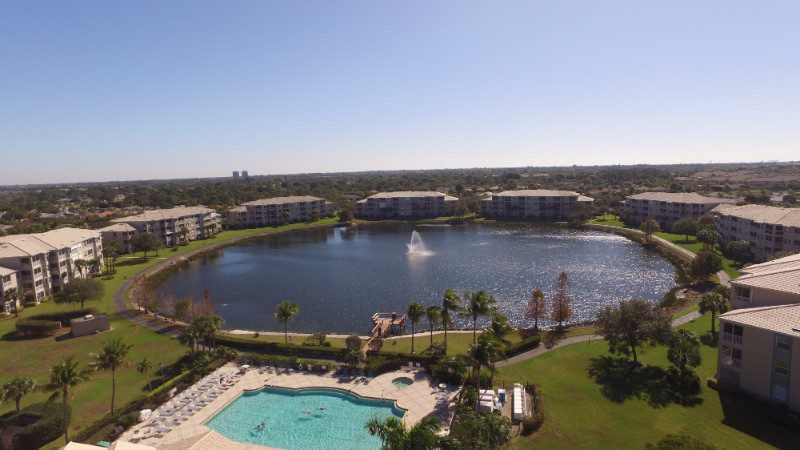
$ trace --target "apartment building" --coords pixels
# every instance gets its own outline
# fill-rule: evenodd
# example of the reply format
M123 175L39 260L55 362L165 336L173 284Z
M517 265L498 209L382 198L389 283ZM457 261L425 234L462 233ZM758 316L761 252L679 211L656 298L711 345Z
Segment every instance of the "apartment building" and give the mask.
M201 206L179 206L167 209L148 210L136 215L112 220L112 224L127 224L134 228L137 233L147 233L155 235L167 246L212 236L221 230L221 216L212 209Z
M795 411L800 411L800 304L738 309L723 314L719 317L721 330L718 352L717 377L720 383L735 387L764 400L785 405Z
M285 197L266 198L244 203L228 211L227 218L229 227L236 228L246 228L283 225L282 224L315 220L325 217L330 217L334 215L334 205L320 198L311 196L287 196Z
M742 206L726 205L721 205L712 210L716 216L716 228L722 239L723 244L736 240L742 240L750 242L753 253L757 261L762 261L779 252L789 252L796 253L800 252L800 208L786 208L751 204Z
M454 207L459 199L440 192L430 191L397 191L376 194L356 202L355 217L365 219L422 219L453 215Z
M7 298L6 293L14 289L18 289L18 278L19 272L16 270L4 267L0 267L0 312L8 314L12 313L20 306L18 301Z
M509 190L495 194L481 201L482 214L487 217L500 218L534 218L557 219L568 219L573 208L580 203L593 208L594 198L583 196L576 192L556 190Z
M790 256L759 264L746 267L740 271L740 276L731 282L731 309L793 304L800 304L800 253Z
M662 229L666 231L670 230L675 222L684 218L688 218L696 220L705 214L709 213L720 204L730 204L731 200L720 198L703 196L696 193L647 192L628 196L622 203L622 218L628 224L639 225L647 219L652 218L659 222Z
M109 243L113 243L116 245L118 253L122 254L127 253L132 253L133 251L131 240L137 233L136 229L128 223L116 223L98 230L101 234L103 245L107 247Z
M73 228L62 228L42 233L5 236L0 238L0 267L17 272L17 284L24 291L26 303L37 303L61 289L73 278L89 276L94 272L102 269L103 261L101 237L99 231ZM82 265L76 261L95 262L94 267Z

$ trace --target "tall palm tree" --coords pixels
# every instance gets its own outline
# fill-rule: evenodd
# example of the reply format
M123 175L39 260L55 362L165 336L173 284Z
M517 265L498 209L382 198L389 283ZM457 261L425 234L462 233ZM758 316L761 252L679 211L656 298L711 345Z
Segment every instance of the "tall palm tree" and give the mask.
M280 302L276 307L276 311L272 313L272 317L277 318L278 323L283 325L285 338L285 343L288 344L288 322L292 320L294 316L299 313L299 308L297 304L288 300Z
M148 373L152 370L152 364L146 357L138 363L136 368L139 373L145 376L148 384L148 390L152 392L151 380Z
M14 314L17 315L19 311L19 307L24 299L24 295L23 291L16 287L4 291L3 296L3 301L12 303L14 307Z
M716 335L716 328L715 330L717 314L726 312L729 307L727 298L722 296L720 293L712 291L703 295L699 303L699 310L702 315L710 311L711 315L711 333Z
M89 264L86 260L80 259L73 261L73 265L77 268L79 272L81 277L85 277L84 272L85 269Z
M10 381L3 385L1 394L4 400L14 399L15 403L16 411L20 411L20 404L22 397L34 391L36 384L34 380L27 376L25 377L16 377Z
M370 434L374 436L378 436L382 442L382 449L389 450L429 449L438 447L440 439L437 433L441 430L440 420L436 417L427 417L421 420L409 429L407 429L402 421L395 417L389 417L384 420L374 417L367 423L365 427Z
M204 330L208 333L207 337L210 338L213 349L216 349L216 335L220 330L224 322L221 316L211 315L213 316L208 316L208 320Z
M426 311L423 305L416 301L412 301L408 306L407 311L407 315L411 323L411 353L415 353L415 326L421 319L425 315Z
M464 312L472 321L473 335L473 344L476 342L477 318L490 314L493 310L493 306L496 302L495 298L483 290L476 292L467 294L468 300L467 306Z
M426 317L429 325L430 335L430 347L434 346L433 345L433 331L436 326L441 323L442 319L442 311L441 307L437 306L431 306L426 309Z
M492 317L490 327L490 331L495 338L504 344L508 344L509 341L505 337L514 331L514 327L509 323L507 316L499 312L495 312Z
M108 341L103 341L100 354L93 355L95 360L92 365L93 368L101 370L110 371L112 375L111 413L114 413L116 384L115 383L115 375L117 369L130 366L130 362L126 358L133 345L124 343L120 338L115 338Z
M441 312L442 323L444 334L444 352L447 353L447 329L453 326L452 315L460 312L464 309L461 305L461 298L455 290L449 289L444 292Z
M102 266L101 262L98 258L94 258L88 261L87 260L87 265L90 267L92 275L98 272L100 267Z
M481 369L485 368L489 370L492 377L496 373L495 362L504 357L503 344L490 333L484 333L477 339L476 343L469 347L467 354L471 360L474 380L476 389L480 389L480 373Z
M50 372L50 376L48 384L44 386L44 390L53 393L47 401L52 401L59 397L62 397L65 428L64 431L65 443L69 443L68 431L69 425L69 415L67 406L68 400L74 396L74 388L82 382L88 380L90 375L90 370L87 368L80 368L78 363L74 361L72 356L63 362L53 367Z

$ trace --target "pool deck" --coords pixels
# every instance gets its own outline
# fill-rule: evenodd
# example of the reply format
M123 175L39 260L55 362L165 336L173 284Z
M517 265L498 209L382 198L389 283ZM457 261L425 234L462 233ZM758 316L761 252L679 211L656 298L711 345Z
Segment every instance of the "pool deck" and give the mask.
M267 386L298 389L315 387L339 389L349 391L364 397L395 400L398 407L407 410L402 420L409 427L425 417L434 415L439 417L446 429L453 417L457 388L441 389L433 384L433 380L421 369L409 369L390 372L377 376L367 383L363 379L344 380L331 374L314 374L297 371L291 374L260 373L258 368L250 368L236 384L184 421L171 429L162 436L143 439L136 438L143 432L144 424L139 424L124 432L119 440L141 443L159 448L173 448L176 443L185 443L205 437L212 430L203 424L245 391L257 390ZM398 377L409 377L415 379L412 385L404 387L397 387L391 382ZM268 448L249 444L240 444L239 448L259 449ZM238 368L230 364L223 369L233 374ZM212 446L204 445L203 448L232 448L228 446Z

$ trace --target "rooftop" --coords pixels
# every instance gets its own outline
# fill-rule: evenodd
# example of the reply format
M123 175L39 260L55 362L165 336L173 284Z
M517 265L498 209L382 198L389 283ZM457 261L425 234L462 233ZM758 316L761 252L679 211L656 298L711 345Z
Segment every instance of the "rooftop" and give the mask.
M0 276L5 276L13 274L18 271L12 269L0 266Z
M737 285L754 287L800 295L800 254L797 254L767 262L750 266L742 269L740 277L733 281Z
M31 256L65 248L88 239L99 238L99 232L95 230L72 228L63 228L36 234L23 234L0 237L0 258L5 257Z
M118 223L96 230L102 232L134 232L137 230L127 223Z
M674 203L697 204L712 204L731 203L733 200L721 198L704 196L696 193L679 193L657 192L644 192L626 197L628 199L660 201Z
M800 304L785 305L754 308L738 309L720 315L720 319L739 324L750 326L797 337L800 337Z
M282 197L277 197L260 199L248 202L242 204L242 206L271 205L279 205L292 203L307 202L314 202L322 200L321 198L312 196L286 196Z
M504 197L507 196L518 196L541 197L575 196L582 197L589 200L594 200L589 197L582 196L578 193L573 191L559 190L508 190L492 195Z
M414 197L418 198L427 197L437 197L444 196L446 200L458 200L457 198L453 197L441 192L433 191L395 191L391 192L383 192L372 195L366 198L401 198Z
M721 205L715 208L713 212L723 215L746 219L761 223L766 223L785 226L800 227L800 208L784 208L772 206L750 204L739 206L727 205L725 206Z
M139 222L145 222L165 220L171 220L189 216L213 213L215 210L202 206L178 206L173 208L163 209L158 209L145 211L139 214L111 220L112 223Z

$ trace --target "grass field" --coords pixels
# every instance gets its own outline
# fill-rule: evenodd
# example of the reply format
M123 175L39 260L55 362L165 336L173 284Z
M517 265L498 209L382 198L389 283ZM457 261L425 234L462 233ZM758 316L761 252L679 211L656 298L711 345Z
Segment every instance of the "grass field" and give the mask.
M284 343L286 338L281 334L265 334L259 333L258 337L254 337L253 333L243 334L239 333L235 334L222 334L225 335L234 337L238 339L246 339L258 342L273 342ZM346 338L330 337L326 337L326 341L330 343L332 348L346 348L345 342ZM290 332L289 337L289 343L295 345L301 345L308 335L292 335Z
M106 288L101 301L85 305L112 315L111 330L102 334L61 340L49 338L17 340L15 330L15 319L11 317L0 319L0 382L4 383L16 376L30 376L41 386L47 383L50 368L72 355L81 363L90 363L92 353L98 352L102 341L118 337L133 346L128 358L132 367L119 370L117 374L117 405L121 406L147 391L146 378L135 370L135 365L146 356L156 369L159 363L166 365L174 363L186 351L186 347L171 338L144 327L137 326L126 320L118 318L113 314L113 294L122 283L140 270L168 257L196 248L213 244L232 238L243 237L277 228L261 228L244 230L222 231L215 238L191 242L175 251L164 249L146 261L139 255L125 255L117 260L117 274L100 278ZM89 381L79 386L75 391L76 397L72 399L73 417L70 428L73 432L87 426L110 410L111 378L110 373L96 372ZM71 305L57 304L53 300L24 310L19 317L36 314L77 308ZM37 392L23 398L22 405L45 400L49 395L43 392ZM302 228L309 225L304 223L284 226L278 229ZM323 219L313 224L334 224L336 219ZM13 408L13 402L2 405L1 413Z
M659 384L630 385L626 380L625 388L640 395L604 395L599 385L589 377L588 372L592 358L609 355L606 343L599 339L555 349L537 358L500 369L497 379L498 383L528 382L541 384L543 391L547 418L542 430L530 437L517 437L512 443L513 448L642 448L647 442L653 442L670 433L687 434L722 448L788 448L796 445L800 436L774 425L744 405L703 385L696 405L683 406L659 395ZM703 364L696 370L702 381L716 371L716 348L703 344ZM665 347L646 350L640 359L646 365L668 367ZM710 330L710 320L707 315L684 326L699 334Z
M680 246L696 254L702 250L703 244L697 241L696 237L690 235L687 241L685 235L679 235L671 233L662 232L658 232L654 234L670 242ZM734 262L723 255L719 251L715 250L713 251L719 255L722 260L723 266L723 270L729 275L732 280L739 276L739 272Z
M617 227L621 227L622 228L626 227L625 225L617 216L609 214L605 214L596 216L588 221L588 223Z

